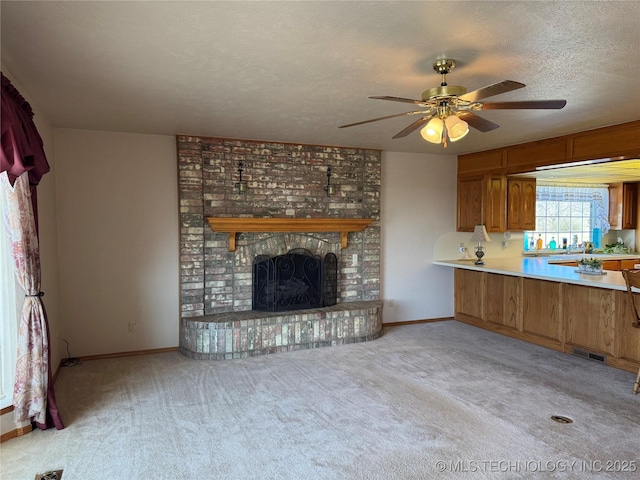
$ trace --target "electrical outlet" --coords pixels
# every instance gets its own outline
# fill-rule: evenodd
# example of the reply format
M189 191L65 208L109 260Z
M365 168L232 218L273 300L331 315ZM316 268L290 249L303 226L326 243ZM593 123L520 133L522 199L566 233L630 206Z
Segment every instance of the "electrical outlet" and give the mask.
M358 254L355 254L355 252L352 256L352 265L357 265L358 259Z
M466 250L466 248L463 243L460 243L459 247L458 248L459 253L464 253Z
M136 330L136 322L132 321L130 321L129 324L129 332L135 332Z

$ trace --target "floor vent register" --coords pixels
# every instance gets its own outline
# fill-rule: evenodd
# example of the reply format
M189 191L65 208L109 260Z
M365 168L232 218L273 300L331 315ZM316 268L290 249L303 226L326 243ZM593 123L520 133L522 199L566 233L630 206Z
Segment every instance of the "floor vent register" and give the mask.
M36 480L60 480L62 477L63 470L61 469L59 470L55 470L44 472L45 473L36 474L35 479Z

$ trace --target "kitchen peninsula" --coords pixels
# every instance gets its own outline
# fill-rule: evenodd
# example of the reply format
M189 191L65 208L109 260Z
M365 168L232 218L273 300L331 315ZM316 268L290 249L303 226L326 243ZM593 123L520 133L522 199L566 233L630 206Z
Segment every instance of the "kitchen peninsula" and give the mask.
M579 274L573 267L550 263L550 257L487 258L483 267L466 260L436 261L435 265L454 268L454 315L455 319L475 326L567 353L580 355L631 372L637 372L640 365L640 330L632 327L632 315L624 280L620 271L608 271L602 275ZM608 256L609 260L640 260L640 255ZM634 299L640 303L640 291Z

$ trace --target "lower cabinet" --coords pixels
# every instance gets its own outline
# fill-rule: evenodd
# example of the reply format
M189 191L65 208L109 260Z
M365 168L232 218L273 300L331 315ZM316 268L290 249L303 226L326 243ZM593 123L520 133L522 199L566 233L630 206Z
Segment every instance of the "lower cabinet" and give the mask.
M588 350L614 355L614 308L616 304L615 290L600 289L568 284L563 284L562 308L565 325L565 342L570 345L584 348Z
M523 278L523 331L529 333L554 340L560 340L560 292L561 284L554 282L545 281Z
M640 362L640 330L631 326L633 319L627 292L606 289L461 269L455 269L455 318L463 322L553 349L570 353L576 348L604 357L608 365L637 373ZM633 296L640 307L640 293Z
M494 274L485 274L486 295L484 295L483 313L482 318L489 322L517 329L521 323L520 315L521 307L519 278L510 276Z
M615 312L615 322L617 326L615 330L616 335L614 339L617 350L617 356L621 362L632 362L640 360L640 328L634 328L628 320L633 315L629 301L627 292L615 291L615 305L619 307ZM637 307L640 311L640 294L633 296Z

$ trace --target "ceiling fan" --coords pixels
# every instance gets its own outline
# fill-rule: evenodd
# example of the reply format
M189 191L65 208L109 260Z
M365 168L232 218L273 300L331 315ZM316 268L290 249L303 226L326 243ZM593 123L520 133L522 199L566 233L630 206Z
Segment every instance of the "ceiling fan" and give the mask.
M422 99L418 100L388 96L372 96L368 98L415 104L426 109L395 114L340 126L339 129L402 116L419 116L417 120L391 138L403 138L419 128L424 139L432 143L442 143L446 149L448 140L454 142L464 137L468 132L470 126L482 132L486 132L496 129L499 125L476 115L473 111L508 109L562 109L566 104L566 100L544 100L501 102L481 102L482 99L525 87L525 84L509 80L505 80L470 92L463 86L448 86L445 76L455 68L455 59L439 59L433 65L434 70L442 76L442 82L439 87L430 88L422 93Z

